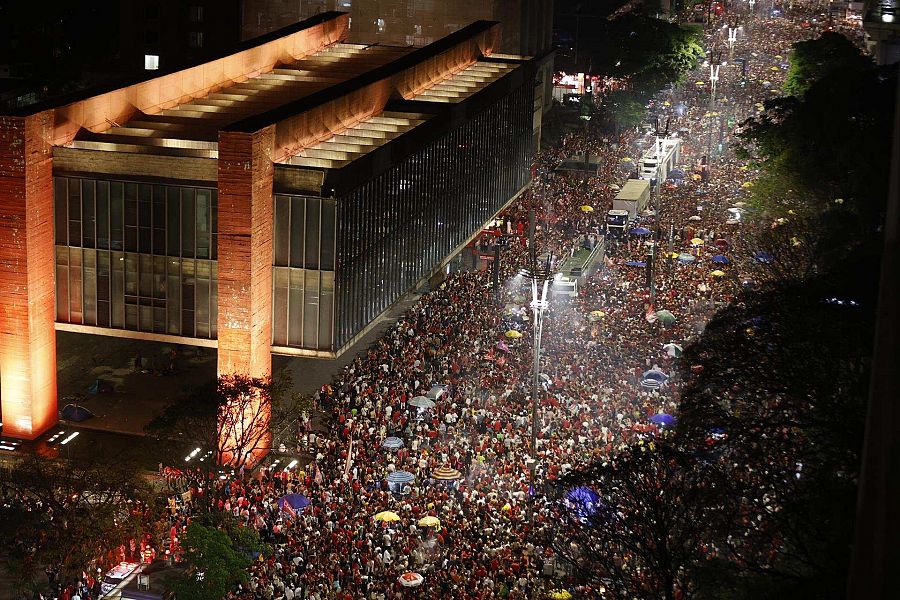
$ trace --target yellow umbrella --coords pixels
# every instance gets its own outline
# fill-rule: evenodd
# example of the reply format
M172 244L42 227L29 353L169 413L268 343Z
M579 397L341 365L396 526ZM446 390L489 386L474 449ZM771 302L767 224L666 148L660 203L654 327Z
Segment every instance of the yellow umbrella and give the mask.
M747 165L743 165L739 167L740 172L741 171L747 171L749 167Z
M802 245L802 241L798 238L794 236L790 237L791 245L794 247L798 247Z
M693 246L700 246L704 244L704 242L702 239L698 238L695 237L690 240L690 244Z
M571 593L566 590L557 589L552 591L548 593L548 597L552 600L571 600L572 596Z
M678 252L672 252L670 256L674 259L678 258L679 254Z
M522 337L521 333L515 330L508 330L505 334L506 337L510 339L518 339Z
M777 66L773 66L772 68L771 66L771 71L778 71L781 69Z
M722 277L726 274L722 271L717 269L711 272L711 276L718 277Z
M754 186L754 183L751 181L747 181L742 184L742 188L750 188Z
M775 58L779 60L780 60L784 57L781 55L775 55Z
M424 527L440 527L440 521L437 517L428 515L422 518L418 521L418 525Z
M583 205L579 208L582 212L589 213L594 211L593 207L589 205Z
M597 317L601 317L607 316L605 312L601 310L596 310L589 313L593 316Z
M375 522L395 522L400 520L400 516L392 511L385 511L377 513L374 517Z
M696 85L700 86L705 85L705 81L699 80L696 83Z
M629 163L627 162L633 162L633 159L629 157L623 157L621 160L621 162Z
M511 506L510 503L505 503L501 509L501 510L506 511L507 511L511 510Z

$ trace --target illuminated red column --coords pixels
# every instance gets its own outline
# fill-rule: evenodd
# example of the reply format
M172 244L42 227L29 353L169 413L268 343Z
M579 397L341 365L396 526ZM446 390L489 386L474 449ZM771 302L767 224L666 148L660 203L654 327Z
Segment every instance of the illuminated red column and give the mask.
M218 183L218 370L219 375L244 374L253 377L267 377L271 372L273 229L273 172L274 125L253 133L237 132L219 132ZM267 453L270 439L265 448L253 452L257 460ZM231 457L225 456L222 461L229 462Z
M57 383L56 379L54 249L52 174L52 148L49 141L53 126L53 111L25 117L0 116L0 395L4 435L32 440L57 423Z

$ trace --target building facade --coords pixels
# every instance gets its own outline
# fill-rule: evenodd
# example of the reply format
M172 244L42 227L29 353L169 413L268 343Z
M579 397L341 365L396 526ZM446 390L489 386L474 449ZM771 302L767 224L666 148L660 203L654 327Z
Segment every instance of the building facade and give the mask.
M421 280L434 274L528 183L533 152L536 62L523 57L492 57L500 35L498 23L478 21L421 49L347 44L349 17L344 13L324 13L209 62L63 104L0 117L0 337L0 386L4 434L32 439L56 422L55 329L217 347L219 373L269 374L272 353L334 358L356 340L383 312Z

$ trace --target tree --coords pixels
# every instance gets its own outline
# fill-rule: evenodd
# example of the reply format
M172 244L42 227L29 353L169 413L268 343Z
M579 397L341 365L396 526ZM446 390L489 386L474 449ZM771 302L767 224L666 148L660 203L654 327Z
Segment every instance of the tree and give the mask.
M80 575L82 570L100 561L98 566L108 566L119 560L118 548L122 545L129 549L131 540L140 540L144 523L154 519L153 492L148 482L129 465L101 461L83 464L52 462L36 456L29 456L0 474L0 490L7 499L0 507L0 536L5 540L4 548L9 554L9 564L23 587L30 587L35 569L47 565L66 575Z
M621 128L625 129L637 126L645 119L647 110L645 103L640 100L634 93L623 90L616 90L609 94L602 105L606 118L612 122L615 128Z
M218 460L203 463L211 468L213 462L226 463L239 467L250 462L255 454L269 451L272 446L272 431L295 433L297 419L301 411L308 408L308 400L293 392L290 372L284 371L275 378L253 378L242 375L221 376L215 381L186 390L185 396L167 407L147 425L147 431L161 439L174 439L190 442L203 450L212 449Z
M843 35L833 32L823 32L819 38L794 43L790 58L790 65L783 88L789 96L803 96L813 84L831 74L844 70L851 71L869 69L872 65L871 59L863 55L857 47Z
M822 275L777 284L773 282L717 315L697 342L685 348L681 370L689 374L680 400L678 441L707 458L710 471L719 471L717 495L707 505L716 506L712 542L719 551L717 560L704 563L696 575L697 589L710 591L703 598L741 598L779 596L801 598L843 598L856 501L856 489L868 384L868 357L871 351L879 258L864 246Z
M699 466L694 458L663 439L645 446L632 446L608 462L596 463L563 479L563 490L583 486L598 492L602 504L592 512L573 510L561 506L549 542L557 554L575 567L577 577L596 588L606 588L605 598L623 599L692 598L690 576L707 555L706 542L710 537L711 498L717 492L716 481L709 477L710 471Z
M173 586L173 590L179 599L190 600L218 600L225 597L230 590L240 583L247 583L249 579L248 569L252 562L253 553L269 551L260 541L259 536L255 529L239 525L230 520L226 520L217 527L212 525L204 525L199 522L191 522L181 540L186 560L193 568L186 575L178 579Z
M764 114L746 121L738 135L740 141L739 154L754 161L762 171L753 193L755 205L774 218L786 216L789 211L813 219L837 209L844 213L843 227L854 232L855 240L865 239L878 230L884 215L891 147L892 118L897 86L896 69L871 66L854 70L842 69L829 72L810 86L802 97L792 96L767 102Z

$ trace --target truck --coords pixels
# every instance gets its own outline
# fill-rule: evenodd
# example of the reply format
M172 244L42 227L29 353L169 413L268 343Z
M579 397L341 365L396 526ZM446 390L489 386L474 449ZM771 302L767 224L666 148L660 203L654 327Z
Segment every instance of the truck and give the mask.
M607 214L607 228L618 228L624 230L635 217L649 205L650 195L650 182L645 179L629 179L622 188L614 200L612 208Z

